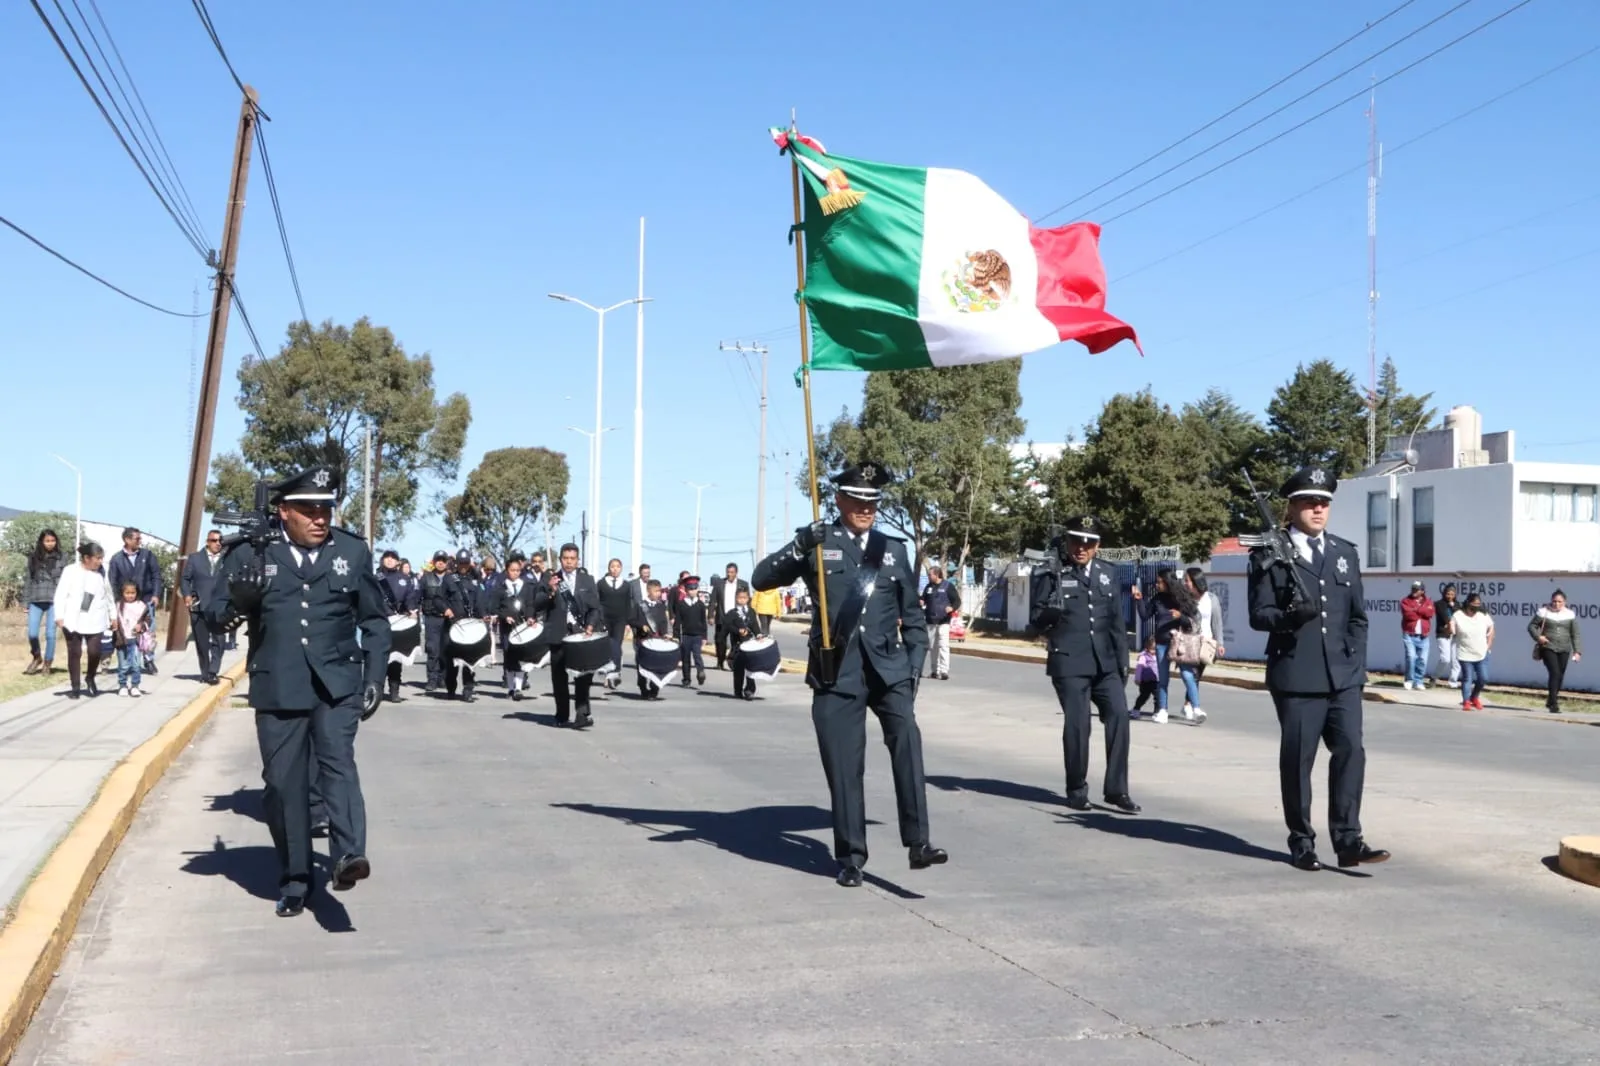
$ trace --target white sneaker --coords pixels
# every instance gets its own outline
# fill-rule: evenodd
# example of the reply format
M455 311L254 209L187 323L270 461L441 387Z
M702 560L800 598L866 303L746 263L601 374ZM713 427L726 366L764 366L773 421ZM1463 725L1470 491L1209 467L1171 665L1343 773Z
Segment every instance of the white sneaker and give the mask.
M1194 721L1194 713L1190 704L1185 703L1182 708L1180 714L1184 721Z
M1203 723L1207 720L1207 715L1205 711L1198 707L1194 707L1192 712L1197 723Z
M142 693L141 689L137 687L132 687L128 694L132 697L137 698L142 697Z
M1168 711L1164 709L1159 709L1155 713L1150 719L1157 724L1166 724L1169 719L1169 715Z
M119 686L117 693L118 697L127 697L129 694L129 690L127 686Z

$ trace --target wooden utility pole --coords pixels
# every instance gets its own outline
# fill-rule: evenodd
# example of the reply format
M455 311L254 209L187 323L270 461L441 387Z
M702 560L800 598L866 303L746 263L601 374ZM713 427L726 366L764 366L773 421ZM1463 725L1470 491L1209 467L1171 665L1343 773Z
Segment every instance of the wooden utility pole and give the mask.
M185 509L179 546L179 566L198 546L227 328L232 300L232 289L255 127L258 117L258 95L252 87L244 86L221 247L215 269L212 307L193 438ZM188 634L188 609L181 596L174 596L166 644L167 651L180 651L186 646Z

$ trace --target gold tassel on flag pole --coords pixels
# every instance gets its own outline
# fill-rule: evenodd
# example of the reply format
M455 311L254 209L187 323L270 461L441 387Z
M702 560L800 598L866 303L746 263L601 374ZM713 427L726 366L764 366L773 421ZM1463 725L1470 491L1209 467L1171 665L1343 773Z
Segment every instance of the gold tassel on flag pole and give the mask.
M795 248L801 372L804 401L811 501L813 522L821 521L820 500L809 363L808 324L805 299L804 237L802 227L801 182L796 154L791 149L792 191L794 219L793 242ZM821 642L825 660L832 651L831 632L827 607L826 574L822 547L819 543L815 550L817 605ZM793 113L791 119L791 134L795 130Z

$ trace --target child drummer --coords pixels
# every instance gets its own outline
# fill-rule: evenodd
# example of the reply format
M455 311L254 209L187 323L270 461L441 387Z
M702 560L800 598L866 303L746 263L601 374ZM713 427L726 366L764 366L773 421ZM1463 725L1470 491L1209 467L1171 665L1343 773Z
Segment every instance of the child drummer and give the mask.
M636 666L640 660L643 642L647 639L671 640L673 636L671 610L663 594L660 580L650 579L646 585L646 601L635 605L630 623L633 633ZM637 676L641 698L652 700L662 698L660 685L648 679L641 673Z
M746 676L740 650L741 645L746 641L760 636L758 619L750 605L751 595L747 589L741 587L736 594L736 604L726 621L731 633L734 695L745 700L753 700L756 689L755 679Z
M528 676L523 669L523 660L537 658L535 646L510 644L508 639L513 630L533 617L534 588L532 583L524 580L522 556L514 553L507 559L504 584L500 585L496 599L495 612L500 624L500 637L502 644L505 688L512 701L521 701Z

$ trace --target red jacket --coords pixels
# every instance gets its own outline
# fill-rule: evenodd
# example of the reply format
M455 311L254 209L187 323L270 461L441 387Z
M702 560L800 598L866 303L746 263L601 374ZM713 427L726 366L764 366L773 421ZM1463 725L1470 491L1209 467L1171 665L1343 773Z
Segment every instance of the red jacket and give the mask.
M1420 621L1420 635L1429 636L1435 612L1435 607L1432 601L1425 597L1418 600L1408 595L1400 601L1404 635L1418 635L1419 631L1417 627Z

